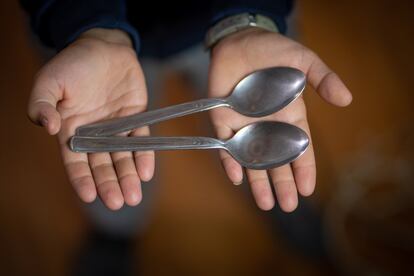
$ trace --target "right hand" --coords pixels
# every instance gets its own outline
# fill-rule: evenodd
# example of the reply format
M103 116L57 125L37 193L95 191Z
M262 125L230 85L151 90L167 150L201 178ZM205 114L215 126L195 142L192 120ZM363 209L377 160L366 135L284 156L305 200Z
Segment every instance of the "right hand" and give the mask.
M75 133L75 129L82 125L116 117L124 116L145 111L147 103L147 94L144 76L127 34L119 30L91 29L83 34L73 43L59 53L40 70L35 81L28 106L28 115L32 121L45 127L50 135L57 135L64 164L70 181L78 195L85 202L93 202L98 194L106 206L112 210L116 210L122 207L124 202L131 206L136 205L142 200L141 181L148 181L152 178L154 171L154 152L130 152L85 154L71 152L67 144L69 139ZM131 132L131 136L148 135L149 130L148 126Z
M248 74L257 70L277 66L285 66L297 68L306 74L308 83L319 93L326 102L338 106L348 106L352 100L352 95L340 78L315 54L310 50L302 45L280 34L267 31L257 28L249 28L233 34L221 40L212 50L209 77L209 97L227 97L238 81ZM247 179L250 184L253 195L259 208L266 210L273 208L276 198L281 209L287 212L291 212L298 206L298 193L303 196L308 196L312 194L315 188L316 180L316 166L312 140L310 140L309 148L302 156L290 164L268 170L246 170ZM228 139L244 126L261 120L286 122L302 129L311 137L306 111L305 102L302 96L295 101L279 111L263 118L252 118L244 116L230 109L215 109L211 111L212 122L220 139ZM243 181L243 169L225 150L220 152L223 165L230 180L237 185ZM271 184L274 188L275 197L272 190Z

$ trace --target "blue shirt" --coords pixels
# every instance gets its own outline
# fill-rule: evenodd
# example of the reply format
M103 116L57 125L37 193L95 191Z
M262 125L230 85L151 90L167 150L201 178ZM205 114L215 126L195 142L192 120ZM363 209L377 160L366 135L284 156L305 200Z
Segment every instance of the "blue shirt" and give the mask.
M292 0L240 0L160 1L150 0L143 3L139 1L117 0L20 0L22 5L29 15L32 28L44 44L59 51L75 40L83 32L94 27L121 29L129 34L136 50L140 55L164 57L179 51L191 45L202 41L207 30L211 25L228 16L244 12L259 13L271 17L275 22L282 33L286 32L286 25L285 18L292 8Z

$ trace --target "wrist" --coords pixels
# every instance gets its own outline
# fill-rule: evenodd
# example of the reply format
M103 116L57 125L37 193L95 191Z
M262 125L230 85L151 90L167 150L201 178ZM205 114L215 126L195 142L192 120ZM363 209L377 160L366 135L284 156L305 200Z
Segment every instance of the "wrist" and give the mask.
M78 39L96 39L109 43L113 43L118 44L129 47L133 48L133 44L129 34L121 30L117 29L94 28L93 28L84 32L80 35Z
M211 52L213 56L215 52L216 52L223 48L233 48L238 46L239 45L241 46L246 44L246 40L250 40L255 38L256 37L264 35L278 35L278 33L273 32L259 28L255 27L250 27L245 29L244 29L231 34L225 37L219 41L213 46L211 48Z
M238 14L226 17L218 22L210 28L206 34L205 41L205 45L206 49L212 48L216 44L221 40L233 34L253 27L259 29L261 29L273 32L278 32L278 28L275 23L272 19L266 16L259 14L246 13Z

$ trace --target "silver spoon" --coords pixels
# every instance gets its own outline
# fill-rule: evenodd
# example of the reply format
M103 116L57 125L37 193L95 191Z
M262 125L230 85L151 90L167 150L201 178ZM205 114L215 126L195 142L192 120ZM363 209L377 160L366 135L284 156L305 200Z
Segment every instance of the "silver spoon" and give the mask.
M118 136L104 137L91 137L73 136L69 144L72 151L79 152L105 152L128 151L167 150L200 149L222 149L226 150L243 166L250 169L268 169L276 167L292 162L302 154L306 149L309 143L309 139L306 133L298 127L286 123L278 122L257 122L244 127L237 132L231 139L224 141L207 137L122 137Z
M248 75L240 81L234 88L230 96L223 98L207 98L154 110L97 123L87 125L79 127L76 131L76 135L83 136L109 136L166 120L223 106L229 107L242 114L251 117L260 117L268 115L278 111L290 103L298 97L304 89L306 82L306 78L303 72L297 69L288 67L273 67L256 71Z

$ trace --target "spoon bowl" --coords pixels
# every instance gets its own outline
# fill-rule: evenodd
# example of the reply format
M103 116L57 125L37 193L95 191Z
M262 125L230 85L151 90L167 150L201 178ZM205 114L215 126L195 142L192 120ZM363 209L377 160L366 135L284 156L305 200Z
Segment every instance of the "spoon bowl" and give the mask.
M278 111L300 96L306 85L306 78L303 72L297 69L289 67L272 67L253 72L241 80L234 88L232 94L225 99L229 106L241 114L252 117L260 117L268 115Z
M234 158L243 166L252 169L267 169L280 166L292 162L305 152L309 144L309 139L307 135L302 129L286 123L278 122L261 122L251 124L241 129L230 139L225 142L225 147Z

